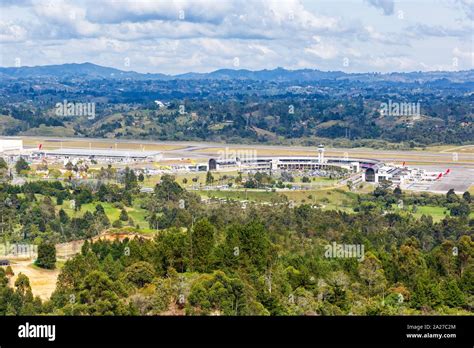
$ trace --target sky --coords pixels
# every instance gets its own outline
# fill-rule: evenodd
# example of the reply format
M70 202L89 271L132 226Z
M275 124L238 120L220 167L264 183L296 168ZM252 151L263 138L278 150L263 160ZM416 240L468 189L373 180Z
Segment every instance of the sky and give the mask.
M474 69L474 0L337 0L333 1L303 0L153 0L147 1L107 0L0 0L0 66L29 66L89 62L100 65L140 72L175 74L190 72L208 72L223 68L256 70L277 68L298 69L308 68L328 71L363 72L452 71Z

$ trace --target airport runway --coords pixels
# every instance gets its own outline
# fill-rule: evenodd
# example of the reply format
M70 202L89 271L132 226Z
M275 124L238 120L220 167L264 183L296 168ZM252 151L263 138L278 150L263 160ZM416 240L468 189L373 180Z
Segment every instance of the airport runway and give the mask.
M90 142L100 142L114 144L140 144L173 145L182 147L181 149L161 151L165 157L183 157L190 158L194 157L201 158L207 156L215 156L219 150L224 148L235 149L263 150L286 151L302 151L316 154L317 150L316 147L302 146L275 145L245 144L232 144L209 142L179 141L158 141L115 139L91 138L76 138L38 137L34 136L30 137L23 136L22 139L35 139L46 141L60 142L73 141L83 141L85 149ZM360 157L365 155L368 158L376 158L388 162L418 162L437 163L441 162L450 163L461 165L474 165L474 153L469 153L457 152L457 159L454 159L453 152L410 151L380 150L364 148L333 148L327 147L326 152L329 157L331 154L342 156L346 153L351 157Z

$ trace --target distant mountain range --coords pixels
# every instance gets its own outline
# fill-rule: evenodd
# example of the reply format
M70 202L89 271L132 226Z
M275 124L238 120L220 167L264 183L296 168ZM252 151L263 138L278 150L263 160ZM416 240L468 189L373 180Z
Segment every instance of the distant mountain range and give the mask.
M166 75L162 74L143 74L132 71L123 71L118 69L97 65L90 63L83 63L79 64L74 63L70 64L54 65L28 67L16 67L0 68L0 77L7 78L35 78L44 77L67 78L74 78L72 77L91 79L145 79L149 78L158 79L165 79L170 78Z
M157 73L152 74L148 73L144 74L132 71L124 71L117 69L88 63L74 64L69 64L27 67L16 67L0 68L0 79L43 78L69 79L73 78L92 79L125 79L144 80L148 79L157 80L173 80L177 79L186 80L254 80L284 82L305 82L325 80L343 80L376 81L407 82L425 82L439 80L448 80L452 82L474 82L474 69L456 72L438 71L429 72L389 73L345 73L341 71L323 71L310 69L290 70L282 68L254 71L242 69L237 70L231 69L221 69L208 73L188 73L176 75L169 75Z

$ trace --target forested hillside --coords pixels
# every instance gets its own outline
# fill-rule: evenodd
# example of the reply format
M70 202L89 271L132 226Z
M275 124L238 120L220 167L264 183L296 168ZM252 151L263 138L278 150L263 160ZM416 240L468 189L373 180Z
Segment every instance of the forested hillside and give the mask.
M470 144L474 138L474 80L473 71L394 74L350 74L312 70L289 71L280 69L256 72L237 70L222 70L207 74L187 74L176 76L166 76L158 74L141 74L85 64L32 68L4 69L0 79L0 135L44 135L164 140L205 140L247 143L253 142L315 144L324 139L326 143L342 146L366 146L410 148L432 144ZM58 113L57 104L64 105L83 103L94 104L94 116ZM384 105L391 105L389 112L384 112Z
M468 192L461 197L450 191L446 196L410 195L380 187L370 194L360 195L348 192L355 199L354 214L333 210L325 211L307 204L294 206L281 197L276 199L273 205L250 204L244 209L239 202L222 202L218 204L203 204L198 196L185 190L172 177L164 175L152 194L138 193L136 176L127 173L121 186L105 183L95 187L59 183L35 182L19 187L5 183L0 186L0 213L2 217L2 240L25 243L34 242L40 245L45 255L50 255L46 244L77 239L89 239L103 231L142 233L144 237L112 241L85 242L82 251L63 265L51 300L45 301L33 297L28 278L21 274L11 288L7 284L11 274L8 269L0 268L0 315L15 315L21 314L96 315L215 314L224 315L293 315L297 314L336 315L351 314L372 315L419 314L470 314L474 305L474 243L472 239L474 220L468 216L473 203ZM392 206L401 200L408 206L441 206L451 213L436 224L428 215L417 218L409 211L398 211ZM359 258L327 253L327 247L335 244L364 246L363 253ZM139 228L127 214L127 210L138 203L145 211L149 229ZM84 204L95 204L95 210L76 217L63 209L63 201L72 199L76 202L74 209L79 212ZM110 221L102 206L113 203L122 211L117 221Z

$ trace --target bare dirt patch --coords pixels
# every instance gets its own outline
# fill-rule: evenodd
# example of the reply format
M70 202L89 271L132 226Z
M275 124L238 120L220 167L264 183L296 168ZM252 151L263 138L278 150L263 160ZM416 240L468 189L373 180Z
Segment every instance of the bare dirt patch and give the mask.
M49 299L56 286L56 280L58 276L60 271L58 269L52 270L47 270L39 268L33 265L32 260L16 260L11 262L11 266L14 273L14 275L10 280L10 285L13 286L19 274L22 273L28 277L30 281L31 288L34 296L39 296L43 300Z

